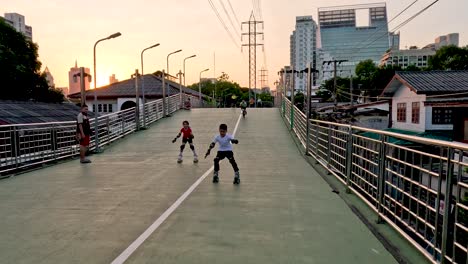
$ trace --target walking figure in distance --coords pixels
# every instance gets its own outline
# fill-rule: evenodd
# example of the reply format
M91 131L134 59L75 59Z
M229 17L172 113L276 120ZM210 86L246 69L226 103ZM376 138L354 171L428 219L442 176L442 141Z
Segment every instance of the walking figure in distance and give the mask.
M247 102L244 100L242 100L242 103L241 101L240 105L242 112L243 117L244 119L247 113L246 109L247 107Z
M85 163L91 163L91 161L85 157L90 143L90 139L91 131L90 124L88 116L88 106L85 104L81 106L81 110L77 117L77 140L79 141L80 147L80 162L84 164Z
M180 136L182 135L182 143L180 147L180 154L179 154L177 162L180 163L183 161L183 152L185 148L186 143L189 143L190 147L193 152L194 158L194 163L198 163L198 156L195 150L193 143L194 136L188 121L183 121L183 126L177 136L173 139L172 143L175 143Z
M214 160L214 166L213 183L219 183L219 171L220 169L219 164L220 160L227 158L231 164L234 170L234 184L239 184L240 180L239 169L235 160L232 145L231 143L238 144L238 140L233 138L233 136L227 133L227 125L222 123L219 127L219 135L216 135L209 147L206 153L205 158L210 155L210 151L215 147L216 143L220 143L219 144L217 155Z

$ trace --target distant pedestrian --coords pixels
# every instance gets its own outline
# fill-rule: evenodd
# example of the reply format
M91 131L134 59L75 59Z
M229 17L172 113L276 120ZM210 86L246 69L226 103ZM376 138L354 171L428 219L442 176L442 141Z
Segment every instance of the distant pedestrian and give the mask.
M85 157L90 143L90 139L91 131L90 124L88 116L88 107L85 103L81 108L81 112L78 114L77 119L77 138L79 142L80 146L80 162L84 164L85 163L91 163L91 161Z

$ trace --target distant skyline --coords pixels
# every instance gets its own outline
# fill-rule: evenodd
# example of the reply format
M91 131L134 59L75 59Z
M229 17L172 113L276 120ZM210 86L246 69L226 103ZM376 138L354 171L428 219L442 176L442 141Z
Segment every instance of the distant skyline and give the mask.
M199 72L206 68L211 68L203 77L214 77L214 53L216 53L216 77L225 72L235 81L246 87L248 86L248 50L244 48L243 53L231 40L218 20L208 1L183 0L160 2L108 0L98 1L85 0L78 2L51 0L17 0L4 2L0 7L0 14L15 12L25 16L27 24L34 28L34 40L39 46L39 54L44 70L46 65L53 75L57 87L68 86L68 71L78 60L78 66L89 67L93 72L93 62L92 51L95 41L116 32L122 32L121 37L99 43L97 51L97 82L99 86L109 84L109 77L113 74L120 80L128 79L135 69L140 69L140 50L159 42L161 46L145 52L145 73L166 69L166 57L168 53L180 49L184 51L170 57L170 74L175 75L182 67L182 59L196 53L196 58L187 61L187 85L198 81ZM294 0L294 4L278 0L261 1L265 38L265 60L261 48L258 50L257 69L261 69L265 62L269 72L269 83L271 87L278 78L277 71L282 67L289 64L289 37L294 29L296 16L312 15L317 22L317 7L382 2L386 2L390 20L414 0L371 1L367 0L354 1L348 0ZM401 29L401 48L415 45L420 47L433 42L437 36L452 33L460 33L460 46L468 45L468 17L465 12L468 8L468 0L441 0L435 5ZM230 0L240 22L248 20L252 9L252 0ZM390 30L434 0L420 0L414 6L389 25ZM227 27L232 28L219 0L211 0L216 6ZM221 0L230 12L227 0ZM240 36L235 36L236 41L240 46ZM233 16L233 22L237 24Z

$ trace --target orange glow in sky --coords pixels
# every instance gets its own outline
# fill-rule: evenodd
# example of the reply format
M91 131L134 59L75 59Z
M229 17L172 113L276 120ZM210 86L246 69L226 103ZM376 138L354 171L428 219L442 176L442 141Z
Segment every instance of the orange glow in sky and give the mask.
M214 77L214 53L216 53L216 77L225 71L232 79L244 86L248 86L248 49L241 53L239 35L233 35L237 44L233 43L218 20L207 1L184 0L170 1L119 0L81 1L37 0L1 0L0 13L11 12L19 13L25 16L27 25L33 26L33 41L38 43L40 59L44 69L47 65L55 79L56 87L68 86L68 71L78 60L78 66L88 67L93 74L93 46L96 41L116 32L121 32L123 36L99 43L97 49L97 85L101 86L109 83L109 76L115 74L117 79L122 80L128 79L137 69L141 70L140 61L140 50L159 42L160 46L145 52L145 73L166 69L166 57L168 53L180 49L184 51L170 57L170 74L175 75L182 69L182 62L185 57L196 54L196 58L187 60L186 84L191 84L198 81L200 71L210 67L210 72L203 73L204 77ZM317 7L351 4L381 2L374 0L296 0L292 1L274 0L262 1L262 15L265 25L265 59L261 48L258 49L257 70L266 65L269 71L269 83L271 87L278 78L277 73L282 66L289 65L289 37L294 29L296 16L311 15L317 21ZM466 13L468 6L468 0L439 1L439 3L401 29L401 47L416 45L420 47L434 41L437 36L456 32L460 33L460 44L468 45L468 17ZM240 22L248 20L252 9L252 0L230 0ZM389 18L393 17L412 1L404 0L387 0ZM408 13L390 24L389 29L394 27L429 4L433 0L420 0ZM227 27L232 28L218 0L214 2ZM232 20L237 24L233 15ZM240 24L237 29L240 33Z

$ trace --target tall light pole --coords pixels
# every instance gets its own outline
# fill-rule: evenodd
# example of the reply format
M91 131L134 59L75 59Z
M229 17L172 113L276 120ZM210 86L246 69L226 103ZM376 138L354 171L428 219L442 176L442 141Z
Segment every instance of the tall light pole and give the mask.
M184 88L186 85L185 80L186 76L185 73L186 75L186 70L185 66L186 60L192 58L196 57L196 55L191 55L193 56L186 57L183 62L183 70L184 84Z
M161 45L158 43L142 50L141 55L141 75L142 95L143 113L143 127L146 128L146 119L145 102L146 104L145 96L144 77L144 66L143 53L147 50Z
M167 57L167 69L166 67L167 72L165 72L169 75L170 75L169 68L169 57L173 54L174 54L178 53L182 51L182 49L180 49L178 50L168 54Z
M209 71L209 68L206 69L200 72L199 77L199 101L201 107L202 98L201 97L201 74L204 72Z
M121 36L121 32L117 32L105 38L98 40L94 45L93 53L94 67L94 108L95 122L95 148L96 152L100 152L99 143L98 120L99 112L98 114L97 99L97 91L96 93L97 88L96 79L97 81L96 70L96 47L98 43L102 41L112 39Z

